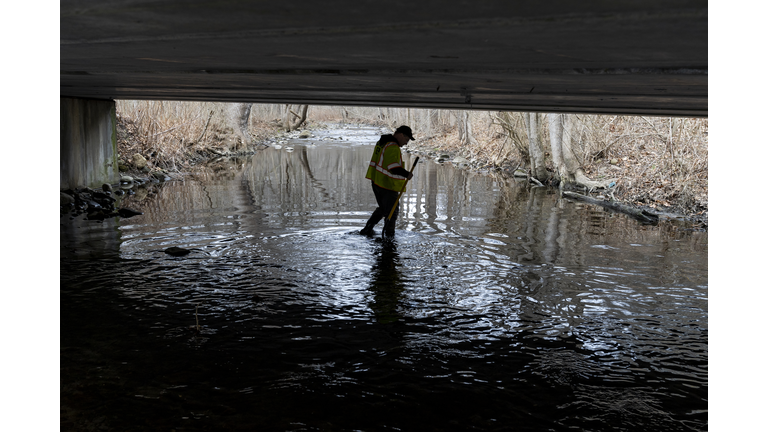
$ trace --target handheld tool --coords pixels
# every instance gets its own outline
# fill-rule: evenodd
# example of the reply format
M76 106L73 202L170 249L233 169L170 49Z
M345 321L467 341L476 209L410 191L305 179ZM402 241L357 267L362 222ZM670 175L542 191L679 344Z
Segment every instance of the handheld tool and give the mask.
M402 189L399 194L397 199L392 208L388 216L387 217L387 222L391 219L394 212L398 204L400 199L406 188L407 182L408 184L408 179L406 179ZM410 170L411 174L414 172L416 164L418 163L419 159L417 156L412 166L412 169Z

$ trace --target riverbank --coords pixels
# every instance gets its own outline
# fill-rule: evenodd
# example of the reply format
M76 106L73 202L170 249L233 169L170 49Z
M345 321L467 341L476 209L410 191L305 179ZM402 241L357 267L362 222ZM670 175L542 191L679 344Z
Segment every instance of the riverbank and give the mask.
M668 182L643 179L643 174L634 159L630 163L627 156L621 162L611 161L599 161L585 167L588 173L597 173L596 178L604 178L608 175L616 178L615 186L607 190L579 191L585 195L606 203L617 202L646 213L655 215L662 220L675 220L688 222L693 229L708 230L708 214L707 197L701 194L701 200L692 203L675 194L673 188ZM405 151L419 156L428 158L438 163L449 163L459 168L494 176L499 176L505 179L516 178L527 182L529 178L527 171L521 168L522 164L514 160L506 160L500 163L495 163L484 157L475 155L467 155L467 151L455 145L439 145L436 139L428 139L423 142L411 142ZM532 182L531 187L542 187Z
M689 137L685 141L683 127L678 126L679 143L676 147L661 139L656 131L662 127L644 118L616 118L615 125L609 125L595 141L609 142L605 147L582 144L581 164L584 171L592 180L609 180L615 184L608 190L592 190L589 195L602 199L612 200L643 210L693 222L698 227L706 229L708 225L708 166L706 141L697 141ZM528 168L520 152L509 143L509 137L487 124L485 128L476 128L474 135L476 142L462 145L459 141L459 134L455 128L446 130L409 143L408 151L445 163L451 163L464 168L506 177L529 177ZM637 120L654 133L641 129L631 122ZM547 159L547 172L554 173L552 161ZM707 135L705 122L703 131L698 131L698 139Z

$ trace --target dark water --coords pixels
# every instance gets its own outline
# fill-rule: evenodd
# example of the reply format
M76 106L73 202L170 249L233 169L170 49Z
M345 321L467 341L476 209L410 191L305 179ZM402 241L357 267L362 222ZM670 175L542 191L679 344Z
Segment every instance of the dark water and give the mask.
M163 185L155 197L126 203L146 214L129 219L96 222L61 218L61 430L286 430L354 431L359 430L682 431L707 430L708 296L707 233L686 231L670 224L648 228L624 217L559 199L553 191L525 188L514 183L429 162L421 164L404 200L394 248L356 234L376 205L364 172L377 129L329 130L338 140L289 142L293 149L269 149L211 174ZM188 256L175 258L161 252L170 245L196 249Z

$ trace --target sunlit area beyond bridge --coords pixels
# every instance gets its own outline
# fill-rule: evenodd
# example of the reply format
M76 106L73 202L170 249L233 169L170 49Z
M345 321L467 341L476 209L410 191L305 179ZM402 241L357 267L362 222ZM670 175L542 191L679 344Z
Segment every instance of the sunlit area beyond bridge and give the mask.
M486 110L628 114L706 117L708 92L707 1L640 1L590 2L552 1L397 1L379 2L307 1L218 2L188 1L130 1L108 2L63 0L60 4L60 90L62 98L114 100L119 99L171 100L438 108Z

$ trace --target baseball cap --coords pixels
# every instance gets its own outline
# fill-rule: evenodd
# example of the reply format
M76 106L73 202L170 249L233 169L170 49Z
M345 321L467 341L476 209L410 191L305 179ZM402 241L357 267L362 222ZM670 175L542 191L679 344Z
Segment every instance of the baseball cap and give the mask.
M415 140L415 138L413 137L411 128L407 126L401 126L396 129L395 133L399 132L406 136L411 140Z

